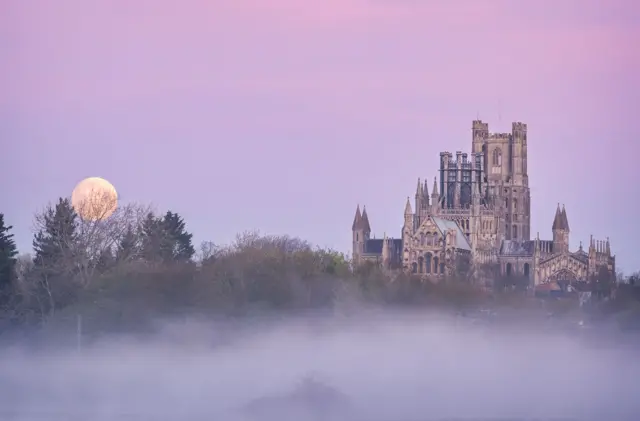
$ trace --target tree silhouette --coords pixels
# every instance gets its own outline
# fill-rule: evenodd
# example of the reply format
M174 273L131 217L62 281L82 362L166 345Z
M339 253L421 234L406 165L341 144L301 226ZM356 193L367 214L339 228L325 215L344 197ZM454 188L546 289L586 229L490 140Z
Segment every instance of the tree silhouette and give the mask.
M4 214L0 213L0 293L10 287L15 277L16 257L18 253L16 245L13 239L14 235L10 232L13 227L5 225Z
M76 288L73 282L78 270L74 258L78 252L77 247L77 216L68 199L60 198L56 206L49 206L36 220L41 229L34 235L33 246L35 252L33 270L31 275L35 282L34 297L39 303L41 313L52 316L57 309L71 303L74 297Z
M163 217L159 218L150 212L142 223L140 235L141 237L141 253L145 260L152 262L161 262L165 263L174 262L182 262L189 261L195 253L195 250L192 243L192 234L186 231L186 225L183 219L179 214L168 211Z
M130 225L120 240L117 246L116 251L115 258L117 262L124 262L129 261L137 257L140 253L139 246L139 240L138 236L134 230Z
M182 217L175 213L167 211L162 220L162 229L166 232L163 252L165 260L182 261L187 261L191 259L195 253L195 250L192 243L192 234L186 231L186 225Z

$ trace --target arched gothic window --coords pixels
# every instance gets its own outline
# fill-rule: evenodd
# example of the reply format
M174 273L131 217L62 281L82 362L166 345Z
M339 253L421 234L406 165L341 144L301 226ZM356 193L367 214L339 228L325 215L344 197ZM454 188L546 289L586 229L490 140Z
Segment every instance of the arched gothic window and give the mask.
M513 238L515 241L518 237L518 230L516 225L513 225Z
M499 148L497 148L493 150L493 157L492 162L493 166L501 166L502 162L502 156L501 149Z

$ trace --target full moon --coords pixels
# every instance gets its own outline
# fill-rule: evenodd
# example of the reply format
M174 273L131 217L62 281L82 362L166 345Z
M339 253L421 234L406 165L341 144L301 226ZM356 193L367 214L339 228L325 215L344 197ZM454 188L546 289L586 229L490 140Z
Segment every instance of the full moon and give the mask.
M72 193L71 201L73 207L76 212L83 220L96 221L107 219L113 214L117 207L118 203L118 197L116 189L111 183L104 179L99 177L89 177L77 184Z

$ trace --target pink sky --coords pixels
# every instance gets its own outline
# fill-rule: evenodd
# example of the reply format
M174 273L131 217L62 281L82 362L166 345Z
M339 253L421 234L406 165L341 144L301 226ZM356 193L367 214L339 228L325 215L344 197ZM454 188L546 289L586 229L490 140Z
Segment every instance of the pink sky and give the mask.
M640 225L634 222L639 202L636 169L638 129L633 125L638 110L640 62L640 6L633 0L477 1L378 0L144 1L32 0L0 3L0 138L10 145L15 182L1 184L2 196L12 198L0 210L15 227L21 249L29 248L31 213L59 195L67 195L81 177L99 175L113 181L125 200L146 200L184 214L197 239L228 243L239 230L257 228L270 233L288 233L347 251L350 246L350 225L356 203L367 204L376 234L399 235L405 198L414 193L416 177L435 177L440 150L470 150L470 121L479 115L495 131L508 131L512 120L527 122L530 130L530 172L533 194L533 230L548 238L557 201L567 204L574 246L593 235L610 238L624 270L640 269L632 249L640 235Z

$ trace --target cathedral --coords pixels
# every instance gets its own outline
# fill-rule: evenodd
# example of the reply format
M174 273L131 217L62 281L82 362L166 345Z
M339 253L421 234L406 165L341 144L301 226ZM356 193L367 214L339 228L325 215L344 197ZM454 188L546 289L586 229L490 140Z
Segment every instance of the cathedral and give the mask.
M408 196L404 210L404 221L400 238L371 238L371 228L366 208L357 207L352 227L354 264L358 265L368 261L381 265L385 270L399 270L424 276L439 276L452 272L459 257L464 257L476 275L482 267L494 266L503 276L527 278L531 286L553 281L585 281L599 275L604 268L609 274L615 274L615 258L611 252L609 240L590 240L587 249L581 245L573 252L570 247L570 227L566 209L558 203L551 228L551 239L531 238L530 192L527 165L527 125L520 122L513 122L511 133L490 133L487 123L477 120L472 122L472 143L471 154L456 152L455 156L449 152L440 152L439 177L435 177L429 193L429 182L418 180L413 206Z

